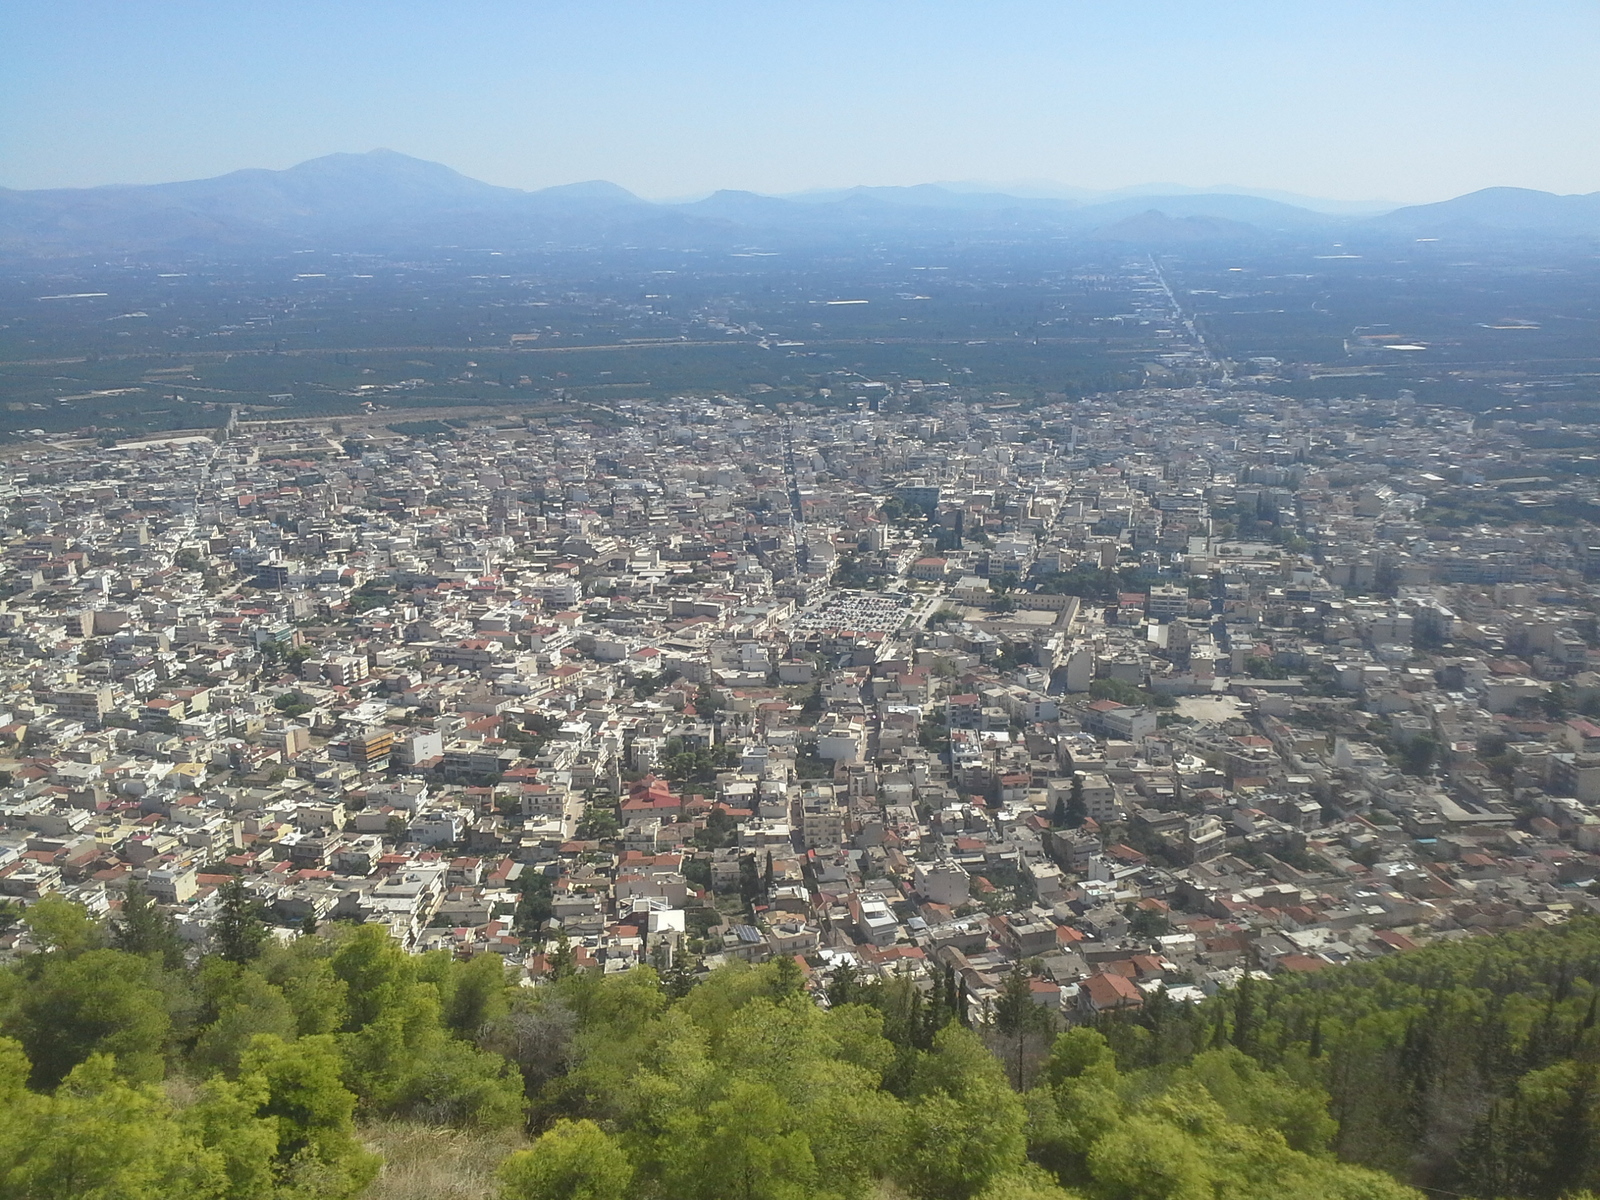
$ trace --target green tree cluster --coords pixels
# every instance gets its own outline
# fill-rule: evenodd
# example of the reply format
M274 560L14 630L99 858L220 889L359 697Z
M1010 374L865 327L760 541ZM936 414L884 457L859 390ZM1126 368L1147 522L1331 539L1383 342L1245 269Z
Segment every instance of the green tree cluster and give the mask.
M544 1079L534 1095L535 1117L554 1122L529 1150L512 1157L502 1169L506 1199L648 1196L671 1200L869 1198L886 1179L928 1200L968 1200L1026 1165L1025 1110L998 1063L975 1034L950 1021L933 1030L920 994L912 984L840 984L840 1002L823 1010L801 989L802 974L791 959L756 967L739 964L720 969L673 1001L646 968L610 978L576 974L540 992L539 1004L572 1013L568 1071Z
M621 830L621 815L619 798L611 795L596 795L586 802L584 814L575 832L579 840L607 841L616 838Z
M1052 828L1071 829L1081 828L1088 819L1088 811L1083 788L1082 777L1074 770L1071 776L1068 794L1059 797L1051 817Z
M1181 1066L1119 1072L1108 1040L1092 1029L1078 1028L1057 1037L1042 1083L1027 1095L1029 1154L1062 1184L1096 1200L1197 1200L1221 1196L1234 1200L1419 1200L1421 1195L1382 1173L1339 1162L1328 1148L1336 1125L1326 1112L1326 1098L1317 1088L1300 1084L1283 1071L1265 1070L1235 1047L1203 1051Z
M1600 920L1439 945L1344 969L1241 983L1200 1005L1179 1004L1158 989L1138 1010L1059 1034L1018 969L976 1013L949 967L924 980L866 978L842 966L814 999L795 960L724 966L697 980L687 970L579 971L570 948L552 955L553 981L537 989L510 988L496 956L406 955L381 927L337 925L286 944L264 935L247 898L233 897L233 932L200 958L185 952L165 914L136 891L109 926L54 897L22 912L39 951L0 971L0 1197L107 1200L352 1200L371 1184L378 1162L360 1143L357 1122L392 1118L458 1129L529 1129L538 1136L499 1169L502 1199L843 1200L898 1194L917 1200L1414 1200L1409 1185L1485 1200L1578 1198L1600 1182Z
M1101 1028L1125 1070L1168 1070L1214 1048L1232 1046L1262 1066L1324 1091L1335 1127L1331 1145L1340 1158L1435 1190L1470 1197L1550 1199L1600 1187L1600 1091L1596 1091L1595 1064L1600 1063L1600 919L1581 916L1560 927L1443 943L1336 970L1246 982L1202 1006L1182 1006L1156 998L1134 1017L1107 1021Z
M309 699L298 691L291 691L276 698L273 705L281 714L290 719L303 715L311 710L313 706Z
M1144 690L1123 681L1110 678L1095 679L1090 685L1090 695L1095 699L1108 699L1127 706L1171 707L1176 703L1169 696Z
M715 807L707 814L703 828L697 831L692 839L696 847L703 850L713 850L732 846L737 843L737 821L725 808ZM709 866L707 866L704 887L710 888Z
M9 1119L0 1124L0 1195L26 1200L64 1197L235 1200L336 1200L361 1194L378 1167L356 1138L355 1120L394 1116L459 1127L516 1127L525 1114L524 1082L514 1063L487 1047L493 1028L509 1014L511 993L497 955L459 962L444 954L407 955L380 926L342 926L283 945L269 936L241 887L228 890L210 953L189 962L171 919L133 886L119 916L103 927L80 906L52 896L22 914L41 949L0 973L0 1101Z
M663 748L662 768L666 776L674 785L687 788L711 785L715 780L717 773L737 765L740 756L737 747L725 744L712 747L686 747L680 739L668 739Z
M1042 593L1071 595L1103 603L1111 603L1117 600L1120 588L1117 576L1112 572L1081 563L1068 572L1047 575L1040 581L1038 589Z
M218 1075L202 1083L193 1102L177 1106L156 1086L125 1078L112 1055L96 1053L83 1060L49 1093L29 1089L28 1080L35 1071L18 1041L0 1038L0 1104L8 1118L0 1124L0 1195L19 1200L268 1200L299 1196L341 1200L359 1195L376 1174L378 1161L357 1143L352 1115L356 1100L340 1082L338 1054L329 1037L312 1037L290 1042L260 1034L232 1080Z
M984 1041L987 1034L1006 1052L1040 1025L1021 972L1008 982L984 1031L968 1029L956 1013L954 976L944 975L924 990L905 978L864 980L847 967L833 972L824 1009L802 993L795 964L782 960L759 967L729 966L672 1000L646 969L611 978L577 974L541 991L536 1007L562 1042L562 1070L542 1073L530 1091L543 1135L501 1167L503 1200L646 1197L662 1200L843 1200L895 1193L924 1200L1204 1200L1225 1196L1245 1200L1417 1200L1419 1195L1382 1173L1339 1162L1330 1148L1337 1128L1322 1090L1280 1068L1265 1068L1232 1044L1191 1054L1186 1061L1119 1071L1110 1041L1094 1029L1059 1034L1025 1093Z

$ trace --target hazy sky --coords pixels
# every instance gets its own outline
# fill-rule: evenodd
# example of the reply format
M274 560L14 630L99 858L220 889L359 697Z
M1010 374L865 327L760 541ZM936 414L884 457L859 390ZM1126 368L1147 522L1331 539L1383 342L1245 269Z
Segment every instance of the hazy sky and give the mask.
M1160 0L905 2L894 0L573 0L554 2L272 0L3 0L0 4L0 186L41 187L196 178L247 166L283 167L330 151L387 147L439 161L490 182L529 188L602 177L654 198L732 187L779 193L812 187L956 180L1047 180L1092 188L1157 181L1270 187L1342 199L1430 200L1498 183L1567 192L1600 190L1600 2L1593 0Z

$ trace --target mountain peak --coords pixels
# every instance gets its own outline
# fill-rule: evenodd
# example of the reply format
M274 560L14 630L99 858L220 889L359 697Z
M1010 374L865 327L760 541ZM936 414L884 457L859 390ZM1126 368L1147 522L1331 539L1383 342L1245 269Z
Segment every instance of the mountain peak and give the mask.
M1482 189L1438 203L1402 208L1377 219L1375 225L1410 232L1441 232L1457 234L1476 229L1551 235L1562 237L1600 235L1600 193L1563 195L1531 189L1502 186Z
M577 201L636 204L646 203L637 196L621 186L605 180L590 180L540 189L534 194L543 198Z
M500 187L471 178L443 164L380 148L365 153L337 152L304 161L282 171L267 173L287 180L323 180L383 186L395 186L458 193L489 193L512 194L519 190Z
M1207 215L1187 215L1175 217L1152 207L1093 231L1091 237L1096 241L1155 246L1187 245L1200 242L1257 240L1263 235L1261 230L1249 224Z

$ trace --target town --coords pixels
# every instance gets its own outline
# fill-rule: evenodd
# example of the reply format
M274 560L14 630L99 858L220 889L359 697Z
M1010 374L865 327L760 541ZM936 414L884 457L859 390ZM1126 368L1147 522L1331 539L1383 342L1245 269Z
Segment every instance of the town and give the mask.
M1068 1022L1142 1006L1153 992L1196 1001L1255 973L1307 972L1486 931L1556 922L1591 906L1600 850L1600 553L1569 513L1593 494L1552 480L1512 426L1414 400L1298 400L1251 390L1248 379L1021 404L916 380L862 381L814 404L725 395L617 402L570 418L502 416L422 436L369 424L236 422L210 436L33 447L6 463L0 867L10 954L30 949L18 908L59 893L106 917L137 882L204 949L229 881L238 881L285 940L334 922L378 923L409 950L501 955L527 987L565 970L696 972L730 960L794 959L821 1003L836 976L957 980L966 1012L981 1018L1018 967L1038 1004ZM1202 361L1206 348L1154 299L1182 354Z

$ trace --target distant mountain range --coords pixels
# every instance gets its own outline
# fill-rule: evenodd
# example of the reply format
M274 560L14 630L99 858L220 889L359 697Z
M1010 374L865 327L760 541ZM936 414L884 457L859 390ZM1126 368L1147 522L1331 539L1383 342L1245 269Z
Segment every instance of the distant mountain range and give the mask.
M1114 189L1093 189L1069 187L1045 181L1031 181L1007 185L966 181L946 181L911 189L880 189L886 191L917 191L931 188L940 193L971 194L998 196L1008 199L1067 200L1087 205L1138 197L1162 197L1200 195L1238 195L1273 200L1321 213L1345 215L1376 215L1401 207L1398 203L1379 201L1340 201L1269 189L1258 189L1227 185L1196 187L1174 183L1152 183ZM800 200L830 199L844 194L840 189L819 189L789 194L785 198Z
M281 171L250 169L204 180L152 185L22 191L0 189L0 252L12 258L144 253L232 253L302 248L400 250L456 245L507 247L818 245L862 239L920 239L939 236L1058 237L1153 247L1278 241L1316 236L1466 241L1600 237L1600 193L1567 196L1516 188L1490 188L1443 202L1374 213L1332 212L1231 189L1176 189L1170 194L1149 194L1147 189L1073 196L1015 195L956 184L853 188L780 197L725 190L689 203L651 203L611 183L595 181L528 192L479 182L442 165L381 149L369 154L330 154Z

